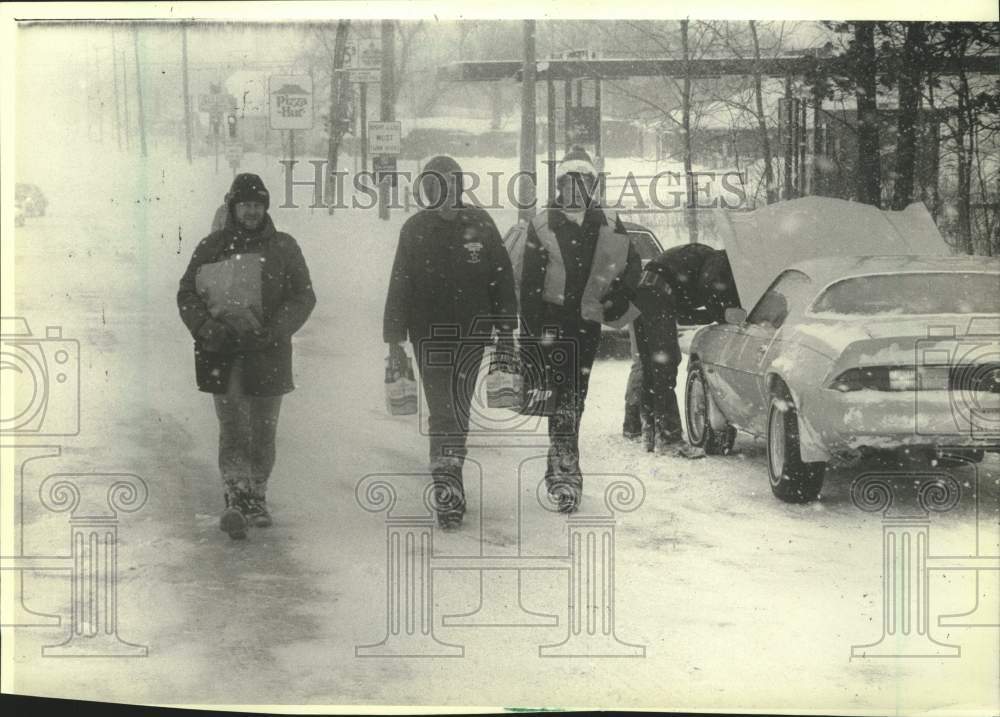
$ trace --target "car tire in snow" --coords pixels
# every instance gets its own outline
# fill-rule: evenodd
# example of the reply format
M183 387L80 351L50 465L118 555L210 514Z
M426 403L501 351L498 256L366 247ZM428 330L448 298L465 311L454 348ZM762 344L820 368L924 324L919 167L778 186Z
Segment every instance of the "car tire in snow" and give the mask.
M685 398L685 413L688 441L693 446L702 448L709 455L728 455L732 450L736 436L736 428L729 425L719 432L710 425L708 406L709 396L707 383L700 362L695 359L689 365Z
M797 412L793 401L786 391L778 395L771 395L767 424L767 462L770 484L773 494L782 501L793 503L805 503L819 499L826 467L826 462L804 462L801 458Z

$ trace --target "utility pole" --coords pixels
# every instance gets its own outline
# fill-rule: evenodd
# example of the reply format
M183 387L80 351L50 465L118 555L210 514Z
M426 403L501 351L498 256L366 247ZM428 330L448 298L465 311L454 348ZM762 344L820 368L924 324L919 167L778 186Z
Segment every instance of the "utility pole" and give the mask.
M121 54L123 99L124 131L126 150L130 149L131 144L130 135L130 124L129 105L127 77L127 70L126 51L122 49Z
M331 70L327 166L327 178L325 200L328 205L328 213L333 215L335 200L334 196L335 184L335 174L337 170L339 150L344 131L345 105L344 99L350 86L343 67L345 59L350 20L340 20L337 25L334 43L333 59Z
M368 171L368 165L367 110L367 90L368 84L364 82L359 84L360 133L361 155L361 171L364 172Z
M784 175L783 198L787 200L792 198L792 179L794 146L793 127L795 116L792 106L792 80L789 74L785 79L784 125L785 129L784 146Z
M192 159L191 116L189 83L188 62L187 24L185 21L182 25L182 80L184 100L184 122L187 160L190 164Z
M120 100L119 93L118 53L116 46L116 35L112 27L111 37L112 47L112 60L113 82L115 105L115 120L116 136L119 152L123 147L122 137L122 130Z
M97 107L98 141L103 144L104 107L104 100L101 85L101 70L99 52L97 46L94 44L94 71L93 75Z
M395 21L391 20L382 20L381 26L381 100L380 121L385 122L394 120L395 116ZM379 184L379 215L381 219L389 219L390 177L385 177Z
M140 61L139 42L138 28L133 29L134 48L136 71L136 83L138 114L137 117L139 129L141 152L142 157L147 157L147 149L142 92L142 77Z
M550 72L547 72L546 88L547 108L547 160L548 168L547 177L548 189L547 196L549 204L555 201L556 183L555 175L556 169L556 118L555 85Z
M536 129L536 77L535 20L523 20L523 57L520 150L519 207L519 220L530 221L535 213Z

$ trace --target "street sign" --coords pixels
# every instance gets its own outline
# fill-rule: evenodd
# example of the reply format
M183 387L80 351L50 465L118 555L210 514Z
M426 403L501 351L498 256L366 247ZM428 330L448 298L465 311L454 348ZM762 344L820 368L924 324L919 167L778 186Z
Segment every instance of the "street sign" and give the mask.
M388 179L390 186L396 186L397 180L396 174L397 170L397 161L395 156L379 155L373 156L373 168L377 185Z
M349 68L356 67L358 62L357 45L355 42L348 42L345 46L345 53L343 61L343 68Z
M347 73L348 81L352 83L377 83L381 82L381 68L349 68L343 71Z
M313 88L311 75L271 75L268 85L269 122L271 129L282 130L311 129L313 125Z
M235 97L231 95L222 93L204 93L199 96L198 111L208 113L212 115L222 115L237 108L237 103Z
M382 60L382 52L380 39L363 39L358 41L357 46L357 63L355 67L363 68L380 67Z
M373 155L398 155L401 151L401 123L397 121L383 122L369 121L368 126L368 137L369 153Z

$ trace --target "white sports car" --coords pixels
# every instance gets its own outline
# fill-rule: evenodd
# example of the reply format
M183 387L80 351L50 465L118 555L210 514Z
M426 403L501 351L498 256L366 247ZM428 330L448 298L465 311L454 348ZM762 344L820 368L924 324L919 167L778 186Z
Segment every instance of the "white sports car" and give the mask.
M793 503L818 498L828 461L855 457L871 450L902 448L957 451L973 460L1000 446L1000 258L924 255L834 256L797 262L781 270L749 311L729 309L726 323L703 327L692 340L687 379L686 416L689 442L713 454L729 453L738 429L766 440L771 491L779 498ZM741 295L754 281L740 283L739 260L732 263Z

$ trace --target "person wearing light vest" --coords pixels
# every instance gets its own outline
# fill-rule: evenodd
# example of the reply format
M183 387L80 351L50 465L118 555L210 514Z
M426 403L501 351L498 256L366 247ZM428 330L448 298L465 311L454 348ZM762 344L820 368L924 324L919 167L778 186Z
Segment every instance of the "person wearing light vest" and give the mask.
M580 466L579 431L592 367L600 339L602 323L621 328L631 322L639 313L632 301L641 270L640 257L631 244L625 228L617 218L610 224L595 195L597 172L587 152L574 146L557 166L557 196L554 203L531 220L527 232L520 281L520 309L524 328L539 341L545 363L552 366L556 348L546 340L549 336L558 339L558 350L564 350L567 340L573 351L568 364L571 375L564 381L549 386L555 393L555 407L548 421L550 443L545 478L549 498L561 513L576 512L581 499L583 478Z

